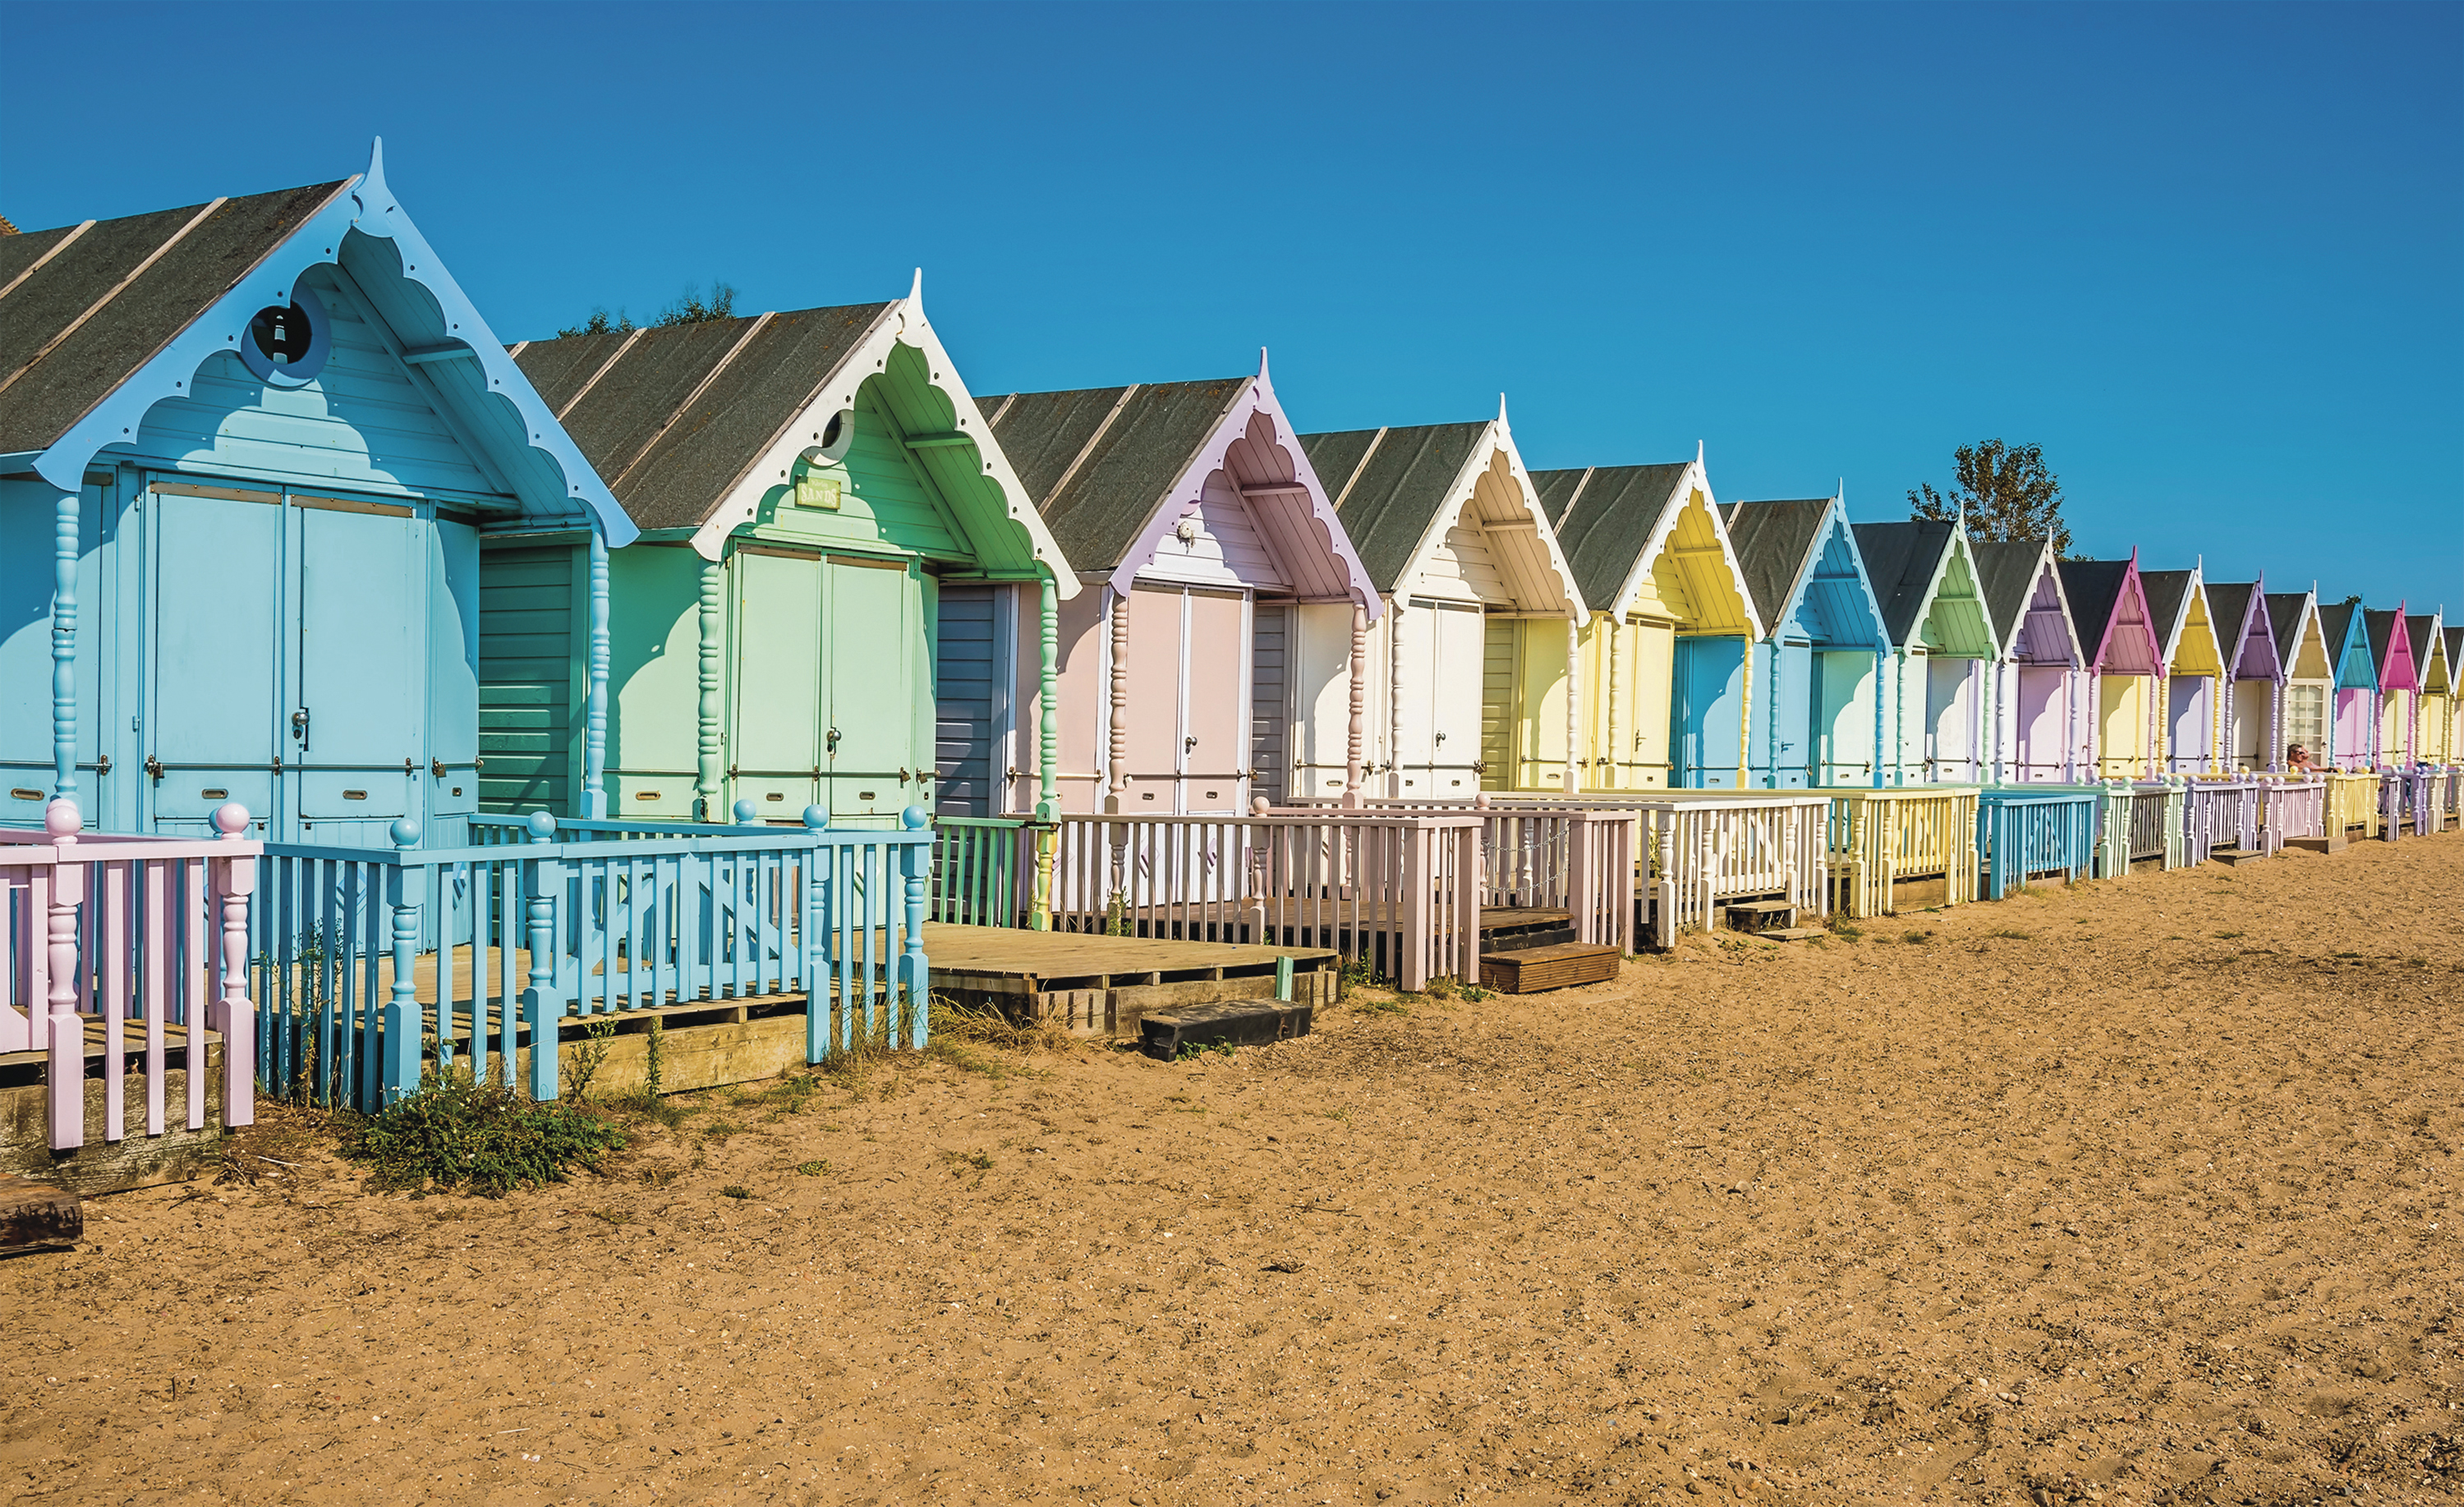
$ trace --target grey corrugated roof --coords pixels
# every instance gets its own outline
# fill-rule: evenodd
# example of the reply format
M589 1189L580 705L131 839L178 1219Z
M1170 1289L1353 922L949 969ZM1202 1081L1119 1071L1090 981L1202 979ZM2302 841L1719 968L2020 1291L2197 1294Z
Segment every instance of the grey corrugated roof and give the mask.
M348 184L348 180L229 199L181 237L204 205L98 222L0 300L0 382L17 374L0 399L0 451L44 450L221 298ZM68 235L66 229L28 235L35 252ZM176 236L179 240L123 288L117 285ZM92 310L92 316L46 353L43 348Z
M2464 677L2464 625L2446 628L2445 637L2451 678Z
M1976 564L1979 589L1987 605L1997 644L2011 644L2019 621L2035 592L2038 567L2044 557L2045 540L1970 540L1970 551Z
M2163 644L2175 625L2189 586L2192 573L2188 571L2143 571L2140 578L2144 596L2147 603L2151 623L2162 644L2169 649L2171 645Z
M2365 610L2364 614L2365 627L2373 666L2384 669L2390 651L2390 638L2395 625L2396 615L2393 610Z
M1790 596L1812 552L1819 545L1831 498L1735 502L1722 507L1731 544L1768 633L1776 631Z
M2278 647L2279 653L2289 665L2296 645L2294 642L2305 603L2309 601L2307 593L2271 593L2266 595L2265 601L2272 635Z
M2132 567L2128 560L2064 559L2057 565L2080 640L2092 661L2105 640Z
M1116 568L1252 378L1244 376L1158 384L1014 395L993 430L1065 556L1081 573ZM980 397L979 406L986 415L1001 409L1003 396Z
M706 522L757 459L808 406L891 305L878 303L801 310L755 317L732 318L644 330L627 346L624 335L580 336L529 343L517 360L552 407L562 408L621 346L623 352L562 419L565 428L638 525L645 529L694 528Z
M1669 508L1690 463L1679 462L1535 472L1531 478L1546 513L1554 520L1559 542L1584 601L1598 610L1610 610Z
M1952 537L1952 524L1920 519L1902 522L1852 524L1852 530L1873 588L1883 612L1885 629L1893 644L1906 645L1916 627L1938 565Z
M2228 672L2234 668L2240 655L2252 596L2257 582L2221 583L2204 583L2211 618L2224 655Z
M2426 665L2431 654L2433 628L2437 626L2434 614L2411 613L2408 617L2409 633L2416 673Z
M2321 603L2319 609L2322 632L2331 667L2340 672L2354 610L2351 605ZM2372 659L2372 671L2375 678L2376 661Z
M1382 431L1339 431L1298 437L1328 496L1343 498L1337 515L1376 589L1392 593L1487 426L1485 422L1388 428ZM1353 459L1351 467L1334 470L1347 455Z

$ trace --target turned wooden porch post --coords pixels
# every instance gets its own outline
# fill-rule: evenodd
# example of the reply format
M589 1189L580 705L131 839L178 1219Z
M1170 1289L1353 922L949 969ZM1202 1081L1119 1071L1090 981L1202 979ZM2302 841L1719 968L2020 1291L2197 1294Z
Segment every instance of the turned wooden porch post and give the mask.
M77 616L77 584L80 512L78 492L67 491L55 502L52 640L53 666L53 735L55 758L55 799L75 800L77 791L76 766L77 712L76 658Z
M724 774L721 682L723 561L705 560L700 578L697 731L696 818L704 821L718 821Z
M1564 773L1564 788L1569 795L1578 794L1581 788L1580 763L1581 685L1580 622L1570 613L1566 632L1568 661L1567 671L1567 727L1568 748Z
M1111 634L1110 696L1107 785L1107 812L1120 814L1127 790L1129 674L1127 663L1127 636L1130 619L1129 601L1126 592L1115 592L1110 606Z
M608 552L604 532L594 524L589 535L588 672L582 817L600 820L608 815L605 775L610 656L609 584Z
M1364 801L1361 789L1364 763L1368 618L1365 605L1356 601L1353 606L1349 663L1349 691L1346 755L1346 777L1342 804L1347 808L1358 808Z

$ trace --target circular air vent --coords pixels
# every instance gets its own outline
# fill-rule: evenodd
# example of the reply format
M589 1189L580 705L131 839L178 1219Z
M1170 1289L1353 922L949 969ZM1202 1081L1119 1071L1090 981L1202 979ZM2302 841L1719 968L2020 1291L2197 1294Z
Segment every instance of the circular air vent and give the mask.
M330 324L326 313L313 293L301 287L288 305L268 306L255 313L239 343L240 358L251 372L260 380L276 386L299 387L314 380L321 370L330 349Z

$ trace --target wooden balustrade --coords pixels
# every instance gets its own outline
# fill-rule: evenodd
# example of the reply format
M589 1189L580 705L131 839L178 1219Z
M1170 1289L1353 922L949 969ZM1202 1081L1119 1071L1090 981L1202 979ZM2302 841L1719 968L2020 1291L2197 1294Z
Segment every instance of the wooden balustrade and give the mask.
M1862 918L1895 910L1897 885L1910 881L1940 879L1945 886L1945 906L1973 901L1978 880L1978 786L1909 786L1880 789L1837 788L1820 791L1831 801L1827 848L1832 880L1841 890L1839 905L1846 913Z
M2323 838L2326 834L2326 780L2319 776L2292 777L2269 775L2259 779L2262 841L2269 853L2279 852L2288 840Z
M0 1052L44 1053L48 1136L55 1152L86 1146L86 1060L97 1043L103 1059L101 1144L129 1138L126 1062L137 1056L143 1092L143 1135L159 1138L166 1131L166 1091L175 1051L185 1079L184 1125L204 1130L210 1115L208 1060L212 1045L222 1047L221 1125L234 1126L253 1123L253 1013L247 994L246 932L262 844L242 838L250 818L234 803L212 814L218 840L83 834L81 819L70 801L54 800L42 830L0 828Z
M2379 775L2331 771L2322 774L2325 784L2325 827L2330 835L2379 837L2381 833L2383 786Z
M1983 895L1996 901L2035 878L2059 876L2068 883L2091 876L2097 867L2102 792L2089 788L2048 789L2038 786L1981 790L1978 798L1978 845Z
M2126 784L2129 797L2125 852L2127 862L2160 861L2164 870L2178 868L2189 862L2186 818L2188 801L2184 786L2167 781L2148 781Z
M2186 861L2192 864L2206 863L2217 849L2233 848L2248 852L2265 852L2262 817L2262 795L2258 782L2246 778L2213 776L2190 781L2184 786Z

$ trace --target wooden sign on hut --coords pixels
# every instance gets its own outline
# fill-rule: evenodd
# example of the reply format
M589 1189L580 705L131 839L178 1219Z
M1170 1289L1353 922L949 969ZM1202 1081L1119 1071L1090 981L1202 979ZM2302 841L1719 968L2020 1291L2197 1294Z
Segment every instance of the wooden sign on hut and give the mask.
M0 820L39 827L49 798L75 799L92 831L209 835L210 814L235 800L275 839L373 846L407 816L433 841L452 841L481 795L479 681L489 637L521 630L482 593L482 544L509 535L559 530L604 549L630 542L635 528L386 186L380 142L360 176L0 238L0 295L18 357L0 378L0 446L14 461L0 483Z
M1567 752L1578 733L1583 694L1573 652L1586 602L1513 442L1502 399L1497 418L1480 422L1308 434L1300 439L1386 609L1364 645L1365 757L1376 770L1367 788L1386 797L1450 799L1487 790L1578 790L1583 783Z
M498 540L483 554L487 591L521 627L491 641L483 668L490 809L722 820L746 800L766 819L791 823L818 804L835 824L891 826L908 805L981 812L1047 765L1032 728L1014 717L1007 688L1049 658L1048 643L1006 626L1078 587L924 314L920 273L906 298L524 342L514 353L644 532L642 545L610 561L572 532ZM584 590L604 579L612 603L604 804L596 805L582 674Z
M1763 625L1741 572L1699 450L1690 462L1544 471L1533 477L1589 608L1582 630L1582 685L1590 688L1580 735L1582 784L1595 789L1738 788L1747 783L1753 692L1747 674L1747 645L1763 637Z

